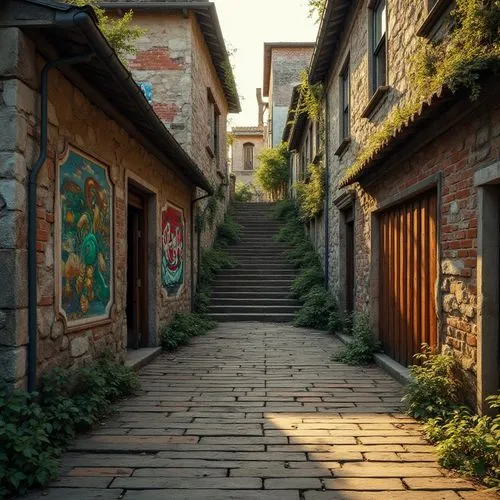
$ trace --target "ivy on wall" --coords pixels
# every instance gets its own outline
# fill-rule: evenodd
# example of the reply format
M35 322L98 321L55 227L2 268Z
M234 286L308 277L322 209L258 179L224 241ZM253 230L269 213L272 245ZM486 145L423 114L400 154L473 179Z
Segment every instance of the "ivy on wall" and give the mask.
M308 181L300 181L295 184L297 196L299 212L299 216L302 221L307 221L313 219L319 215L323 209L323 205L325 194L325 165L321 162L317 164L310 164L307 169L308 177Z
M481 92L480 74L488 69L497 72L500 68L500 2L496 0L457 0L456 8L452 13L453 24L448 35L438 42L422 40L411 61L411 70L409 76L409 83L413 90L412 97L393 109L370 138L342 179L339 185L344 185L351 178L363 170L364 166L390 138L396 134L401 127L405 125L412 116L419 112L423 102L427 101L444 86L454 92L460 88L466 88L472 101L477 99Z

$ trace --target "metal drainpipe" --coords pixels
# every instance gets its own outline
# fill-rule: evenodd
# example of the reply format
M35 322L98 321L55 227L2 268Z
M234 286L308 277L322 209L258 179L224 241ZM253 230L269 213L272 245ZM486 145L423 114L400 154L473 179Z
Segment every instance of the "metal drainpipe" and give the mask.
M325 274L325 286L328 291L329 285L329 197L330 179L329 174L330 170L329 159L329 106L328 93L326 90L325 95L325 133L324 146L325 150L324 154L325 158L325 226L324 230L325 232L325 254L324 258Z
M29 173L28 198L28 335L29 339L28 350L28 390L32 392L36 389L37 367L37 277L36 246L37 230L36 232L37 177L40 170L45 162L47 155L48 129L48 74L51 69L88 62L94 57L94 52L83 55L60 59L46 63L41 72L41 84L40 88L41 102L40 129L40 152L38 158Z
M195 199L191 203L191 310L195 309L194 308L194 303L197 285L199 276L199 272L197 274L197 279L195 284L194 278L194 253L193 249L195 220L194 219L194 207L196 203L213 195L211 194L207 194ZM200 233L198 230L197 235L197 247L198 269L199 271L200 250Z

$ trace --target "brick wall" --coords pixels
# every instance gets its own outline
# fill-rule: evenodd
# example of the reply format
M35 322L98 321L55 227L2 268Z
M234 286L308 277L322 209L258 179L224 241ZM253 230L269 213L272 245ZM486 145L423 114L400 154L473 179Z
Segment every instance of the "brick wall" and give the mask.
M123 358L127 342L126 309L127 229L127 179L131 177L151 191L154 198L154 220L149 221L156 230L157 238L149 241L150 256L156 258L157 286L149 299L156 304L156 312L150 323L154 326L152 343L158 345L158 327L168 321L175 312L190 311L190 283L189 268L191 245L187 243L185 283L177 297L167 297L160 285L160 219L162 210L168 202L183 208L186 222L186 238L190 233L190 204L193 188L163 165L103 112L91 103L59 73L53 70L49 79L49 132L48 157L38 176L37 241L38 285L38 363L41 371L53 366L76 367L86 363L104 350L109 350L119 358ZM27 294L26 173L33 163L38 142L38 123L34 107L38 97L36 84L43 61L35 58L35 48L19 30L11 29L1 32L2 64L0 71L6 78L0 85L0 122L4 125L0 145L0 242L0 278L4 286L0 287L0 373L8 380L23 384L26 371L27 325ZM56 270L58 265L55 253L55 176L58 160L70 144L110 167L109 174L114 187L114 269L114 301L111 311L111 320L99 326L90 324L70 332L56 313Z

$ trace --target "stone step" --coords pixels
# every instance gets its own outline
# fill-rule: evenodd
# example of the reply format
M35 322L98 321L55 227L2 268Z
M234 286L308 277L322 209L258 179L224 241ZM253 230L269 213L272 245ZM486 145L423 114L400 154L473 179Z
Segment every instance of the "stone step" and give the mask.
M218 284L214 282L212 289L213 296L220 292L227 292L235 294L238 293L248 293L257 294L273 292L273 293L290 294L291 292L289 284L278 285L270 283L262 283L256 284L256 282L241 284L235 283L231 284L223 283Z
M293 314L301 307L296 305L292 306L277 306L271 305L267 306L261 305L256 306L252 305L220 305L211 305L208 310L208 314L215 313L224 313L228 314L239 313L280 313Z
M290 298L273 298L251 297L241 298L238 294L233 297L222 298L212 297L212 306L236 306L240 307L245 306L289 306L300 307L300 303L298 300Z
M267 276L272 275L276 277L294 277L297 275L297 271L294 269L280 269L276 267L269 267L271 268L239 269L222 269L217 272L217 277L223 278L233 276L238 276L242 277L249 276Z
M227 275L223 276L217 275L214 281L215 284L224 282L229 284L234 283L242 284L255 282L255 281L268 284L269 283L274 283L278 285L291 284L294 280L295 276L285 275L267 275L247 274L245 275L239 275L235 276Z
M229 314L223 313L212 313L207 316L219 322L246 322L250 321L255 322L284 323L288 323L293 321L295 314L283 313L233 313Z
M287 299L290 294L289 288L284 291L274 291L271 288L269 292L264 289L258 287L257 291L244 291L236 292L232 289L229 291L220 291L212 290L211 296L213 300L222 299L229 298L227 299L235 298L243 300L262 299L269 299L273 300L278 299Z
M239 261L237 266L233 269L240 270L245 270L252 271L256 269L269 270L293 270L298 273L298 270L285 262L275 261L277 262L269 262L265 261L261 262L253 261L247 261L245 262Z

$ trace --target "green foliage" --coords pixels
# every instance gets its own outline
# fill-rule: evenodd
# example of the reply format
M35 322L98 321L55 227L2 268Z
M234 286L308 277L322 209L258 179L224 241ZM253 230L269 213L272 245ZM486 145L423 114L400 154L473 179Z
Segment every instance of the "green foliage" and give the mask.
M324 94L323 84L317 83L313 85L310 84L307 70L302 70L300 77L300 82L299 87L300 97L298 107L294 110L296 117L303 113L304 113L312 120L322 124L322 102Z
M285 197L287 186L289 179L289 169L288 160L289 156L287 143L282 143L274 148L264 149L258 156L260 164L255 172L255 179L262 189L271 197L272 201L276 201Z
M208 312L211 301L211 293L210 286L206 283L200 283L195 298L194 309L197 313L201 314L205 314Z
M105 10L99 6L99 0L64 0L66 3L80 7L90 5L95 11L97 18L99 27L111 46L122 60L129 54L134 54L136 51L135 41L140 38L146 31L132 24L134 13L130 10L119 18L114 18L107 16Z
M234 218L230 215L226 215L224 222L218 227L217 234L217 244L223 246L232 245L237 243L241 240L242 234L242 226L236 222Z
M319 267L320 265L319 258L313 248L311 243L307 240L303 240L284 253L289 263L293 265L296 268L304 268Z
M192 337L203 335L217 326L216 322L208 319L201 314L190 313L186 314L176 314L170 324L162 329L161 336L162 347L167 351L171 351L183 345L187 344Z
M253 198L254 192L250 184L245 184L242 182L237 182L235 190L235 201L242 202L251 202Z
M308 0L309 12L309 17L314 18L316 18L316 22L319 22L321 20L326 7L326 4L327 0Z
M368 160L420 109L422 102L426 101L444 85L454 92L461 87L468 89L472 101L478 97L481 89L479 80L481 72L488 69L496 71L500 68L500 32L498 28L500 21L500 2L493 0L457 0L455 9L452 13L454 23L448 35L438 42L422 40L412 59L409 80L410 86L414 91L410 99L394 109L371 136L367 143L341 181L341 185L360 172Z
M479 416L471 413L470 409L460 404L460 397L463 392L464 385L460 377L460 368L456 359L450 354L435 354L424 343L422 353L414 356L421 364L410 367L412 380L405 390L403 401L407 413L424 421L427 437L437 445L436 449L439 461L442 466L454 469L470 477L482 481L487 485L496 488L500 488L500 415L497 410L496 416ZM490 408L498 410L500 406L500 393L486 398Z
M321 163L309 165L307 169L308 177L306 181L300 181L295 184L297 192L297 196L299 207L300 219L304 221L312 220L322 212L323 208L325 193L325 166Z
M405 393L403 400L405 411L416 418L425 420L438 417L444 418L457 408L459 403L459 396L461 385L459 375L459 368L458 363L452 355L444 354L436 354L424 343L421 353L415 355L415 359L421 364L410 366L412 380L405 388Z
M428 420L425 427L428 437L437 444L436 450L440 464L445 467L457 470L461 473L480 480L493 487L500 488L500 413L494 417L473 415L468 408L462 407L455 410L445 418L441 417ZM491 408L500 406L500 394L488 398Z
M292 296L299 299L304 300L312 289L317 286L324 287L324 278L322 269L318 265L313 267L303 269L294 280L291 287Z
M45 486L57 476L60 456L69 442L75 437L76 431L89 429L92 425L112 411L112 403L135 393L139 388L138 376L130 369L113 362L109 356L105 356L89 367L72 372L64 369L56 369L42 376L39 394L31 394L18 390L10 391L4 386L0 385L0 498L17 493L24 493L28 488Z
M369 316L364 313L355 313L353 321L353 332L352 339L339 353L334 356L334 360L346 363L350 365L363 365L373 363L373 354L380 351L380 343L376 338L370 323Z
M316 285L305 295L303 307L297 312L293 323L297 326L306 327L324 330L328 328L329 318L330 314L336 310L337 306L331 294L323 287Z
M235 260L229 257L223 249L214 247L214 248L206 250L202 252L199 270L201 283L210 283L215 277L218 270L223 269L230 269L236 266Z
M277 219L286 220L290 217L296 214L296 208L293 201L289 199L278 200L273 208L271 213L271 217Z

